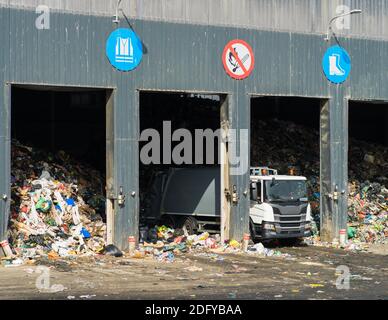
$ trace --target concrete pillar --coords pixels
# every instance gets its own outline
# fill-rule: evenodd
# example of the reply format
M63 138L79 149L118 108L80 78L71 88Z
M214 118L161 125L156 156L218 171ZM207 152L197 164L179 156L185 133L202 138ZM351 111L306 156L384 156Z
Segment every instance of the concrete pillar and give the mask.
M243 86L238 86L238 91L229 96L230 102L229 109L230 123L230 127L236 131L236 140L232 139L229 145L229 153L231 152L231 148L235 148L240 161L235 165L231 163L230 168L231 176L230 174L231 187L232 189L234 184L239 198L237 204L231 204L230 229L230 238L235 239L239 241L243 239L243 234L249 232L249 189L250 139L250 97L245 92Z
M10 161L11 154L10 145L11 140L10 135L10 126L11 88L10 84L6 84L0 92L0 241L1 241L6 239L11 200L10 187L10 170L11 166Z
M338 85L330 84L330 93L331 99L324 104L321 111L321 180L320 184L321 194L321 238L325 241L333 241L334 238L339 239L339 229L346 229L347 223L347 198L348 192L347 188L348 156L348 100L346 97L346 89L345 85Z
M10 112L9 108L11 99L10 93L10 85L5 82L10 79L10 67L6 65L9 61L10 47L10 41L11 37L3 37L2 47L6 49L0 55L0 68L2 71L0 74L0 82L1 86L0 93L0 241L4 240L6 236L10 203L11 198L10 191ZM0 10L0 29L4 35L10 35L10 10ZM7 196L6 202L3 198L4 194Z
M139 126L138 121L132 119L139 119L139 92L134 89L130 90L126 89L125 82L114 92L114 153L113 160L114 168L113 187L114 193L117 197L121 186L125 197L125 205L119 206L116 199L114 202L114 227L113 234L114 244L124 251L128 248L128 236L133 236L138 240L139 230L139 155L138 148Z

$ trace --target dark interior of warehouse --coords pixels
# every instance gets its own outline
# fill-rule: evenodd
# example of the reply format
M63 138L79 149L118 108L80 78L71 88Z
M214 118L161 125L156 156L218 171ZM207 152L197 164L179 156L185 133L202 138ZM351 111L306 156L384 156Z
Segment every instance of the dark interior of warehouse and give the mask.
M279 174L287 174L290 168L295 168L294 173L309 176L319 176L319 131L321 100L319 99L292 97L258 97L251 100L251 166L268 166L278 170Z
M383 145L388 147L388 128L387 124L388 116L388 103L377 103L367 102L349 101L349 135L354 138L365 141Z
M167 172L170 167L176 168L185 167L219 167L218 162L218 146L216 142L214 145L214 164L206 164L206 143L203 144L203 164L195 164L195 154L199 152L195 146L195 129L210 129L214 131L220 128L220 97L215 95L210 95L178 93L142 92L140 95L140 133L147 129L154 129L160 134L160 150L162 150L166 147L163 132L163 122L171 122L171 132L183 128L189 131L193 140L192 147L192 155L191 164L186 163L178 164L171 158L171 164L163 164L163 152L161 151L160 158L160 164L144 164L140 159L139 163L140 177L139 181L140 187L140 206L142 210L150 204L147 201L150 190L154 181L154 175L158 172L162 171ZM170 142L172 151L183 140ZM139 151L147 144L149 140L139 142ZM142 211L139 218L142 220Z
M377 182L387 184L388 180L388 126L386 125L388 118L388 103L382 103L349 101L349 160L348 162L349 180L355 179L362 181Z
M254 120L263 120L276 119L293 122L304 126L317 129L319 126L319 118L321 99L296 97L279 97L269 96L267 97L259 97L251 99L251 115Z
M319 135L321 99L294 97L258 97L251 100L251 165L268 165L278 166L282 172L286 173L289 166L296 166L302 175L311 176L319 176ZM388 146L388 129L385 124L388 116L388 105L368 102L361 102L349 101L349 177L363 180L363 175L375 178L388 177L386 162L381 164L381 169L371 174L370 169L370 162L364 160L366 154L373 153L381 153L379 147Z
M44 169L40 164L48 163L47 171L53 176L58 172L69 177L76 176L78 172L83 173L74 181L82 187L83 181L87 181L91 185L93 193L105 196L106 154L106 91L102 90L52 88L12 87L11 121L12 153L12 174L16 174L22 164L35 168L37 172L26 174L26 179L37 178ZM96 206L101 215L105 220L105 211L102 199ZM84 199L91 199L94 195L84 195ZM12 177L19 180L21 177Z
M48 91L20 88L12 88L12 110L11 137L23 143L54 153L63 150L70 155L74 156L77 160L86 162L101 172L105 172L105 132L106 122L105 110L106 100L105 91L56 91L52 90Z

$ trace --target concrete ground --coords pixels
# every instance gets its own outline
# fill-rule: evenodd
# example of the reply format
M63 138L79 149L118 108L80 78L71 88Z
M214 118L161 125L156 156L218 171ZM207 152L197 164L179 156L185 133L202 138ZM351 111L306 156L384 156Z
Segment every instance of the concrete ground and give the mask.
M104 256L81 258L74 260L41 261L39 265L26 265L15 267L0 267L0 299L125 299L388 299L388 246L373 247L372 253L360 253L314 246L299 246L275 248L290 255L285 257L266 257L241 254L216 254L204 255L192 253L179 256L173 263L162 263L152 258L140 259L125 257L117 258ZM340 272L337 266L345 266L350 270L349 289L338 289L335 284ZM41 268L48 265L50 269Z

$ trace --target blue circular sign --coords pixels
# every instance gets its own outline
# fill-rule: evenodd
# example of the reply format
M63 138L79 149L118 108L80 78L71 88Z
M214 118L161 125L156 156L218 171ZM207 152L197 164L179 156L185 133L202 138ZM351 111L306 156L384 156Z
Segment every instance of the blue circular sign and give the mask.
M135 32L129 29L119 28L112 32L108 38L106 44L106 54L111 64L117 69L121 71L130 71L136 68L141 62L143 53L141 41L140 40L135 33Z
M336 45L328 48L324 56L322 61L322 65L323 71L328 80L336 84L344 82L348 77L350 73L351 69L351 60L347 51L340 46Z

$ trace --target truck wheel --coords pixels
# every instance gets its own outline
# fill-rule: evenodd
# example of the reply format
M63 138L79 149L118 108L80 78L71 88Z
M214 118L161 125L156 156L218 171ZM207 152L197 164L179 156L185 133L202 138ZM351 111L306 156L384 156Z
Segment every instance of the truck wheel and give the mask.
M181 217L179 225L180 227L184 233L185 234L191 235L195 234L198 228L198 224L196 219L192 217Z

